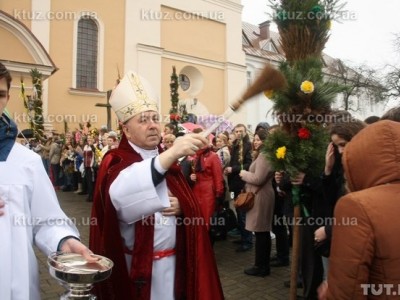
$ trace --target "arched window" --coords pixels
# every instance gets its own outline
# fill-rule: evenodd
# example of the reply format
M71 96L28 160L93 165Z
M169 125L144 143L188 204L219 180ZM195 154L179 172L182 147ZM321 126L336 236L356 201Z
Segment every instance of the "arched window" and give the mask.
M96 23L92 18L84 17L79 20L78 25L77 45L76 76L76 88L81 89L98 89L97 82L98 51L98 27Z

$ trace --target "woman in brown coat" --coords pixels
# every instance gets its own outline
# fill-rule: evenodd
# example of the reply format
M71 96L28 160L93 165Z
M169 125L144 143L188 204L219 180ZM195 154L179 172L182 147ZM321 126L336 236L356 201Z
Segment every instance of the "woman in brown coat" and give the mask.
M247 192L258 192L255 197L254 207L246 213L246 223L245 228L249 231L255 232L256 241L255 244L255 265L244 270L245 274L255 276L268 276L270 273L270 264L271 240L270 233L272 225L275 198L272 183L272 169L266 157L260 153L263 143L267 136L267 132L263 129L259 129L254 136L253 145L255 155L248 171L242 170L240 173L241 179L246 183L245 187Z
M379 121L360 131L345 148L342 160L350 193L340 199L336 205L335 212L336 223L333 227L333 234L330 259L330 267L328 275L328 283L320 288L320 299L399 299L400 273L400 241L398 234L400 227L399 209L400 205L400 123L389 121Z

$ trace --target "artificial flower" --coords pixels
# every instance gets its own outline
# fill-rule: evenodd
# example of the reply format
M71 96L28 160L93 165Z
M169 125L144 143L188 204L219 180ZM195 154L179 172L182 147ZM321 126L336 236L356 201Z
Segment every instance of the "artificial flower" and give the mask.
M300 128L298 131L298 137L301 139L309 139L311 135L311 131L310 133L309 129L305 128Z
M312 93L314 90L314 84L310 81L303 81L300 87L301 91L306 94Z
M172 120L179 121L180 119L180 115L178 114L170 114L170 120L171 120L174 121Z
M273 96L273 90L266 90L265 92L264 90L264 94L267 98L271 99Z
M286 150L287 150L285 146L281 146L283 147L279 147L276 151L276 157L279 159L284 159L286 154Z

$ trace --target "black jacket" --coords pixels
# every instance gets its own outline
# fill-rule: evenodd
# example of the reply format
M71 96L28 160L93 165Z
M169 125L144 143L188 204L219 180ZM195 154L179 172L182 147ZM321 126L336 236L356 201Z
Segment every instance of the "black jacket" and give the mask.
M240 152L240 141L236 140L233 145L231 151L231 158L229 166L232 168L232 172L228 176L228 180L229 190L237 195L244 188L245 182L240 178L239 174L241 170L248 170L250 165L252 162L252 158L251 154L252 150L252 146L247 135L243 139L243 161L241 164L239 160Z

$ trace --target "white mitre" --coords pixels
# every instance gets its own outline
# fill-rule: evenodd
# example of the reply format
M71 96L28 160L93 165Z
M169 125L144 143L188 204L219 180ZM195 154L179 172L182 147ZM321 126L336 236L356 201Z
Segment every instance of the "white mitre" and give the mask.
M112 92L109 102L112 108L116 114L120 122L124 123L137 114L147 111L158 111L158 98L150 84L147 80L132 71L129 71Z

